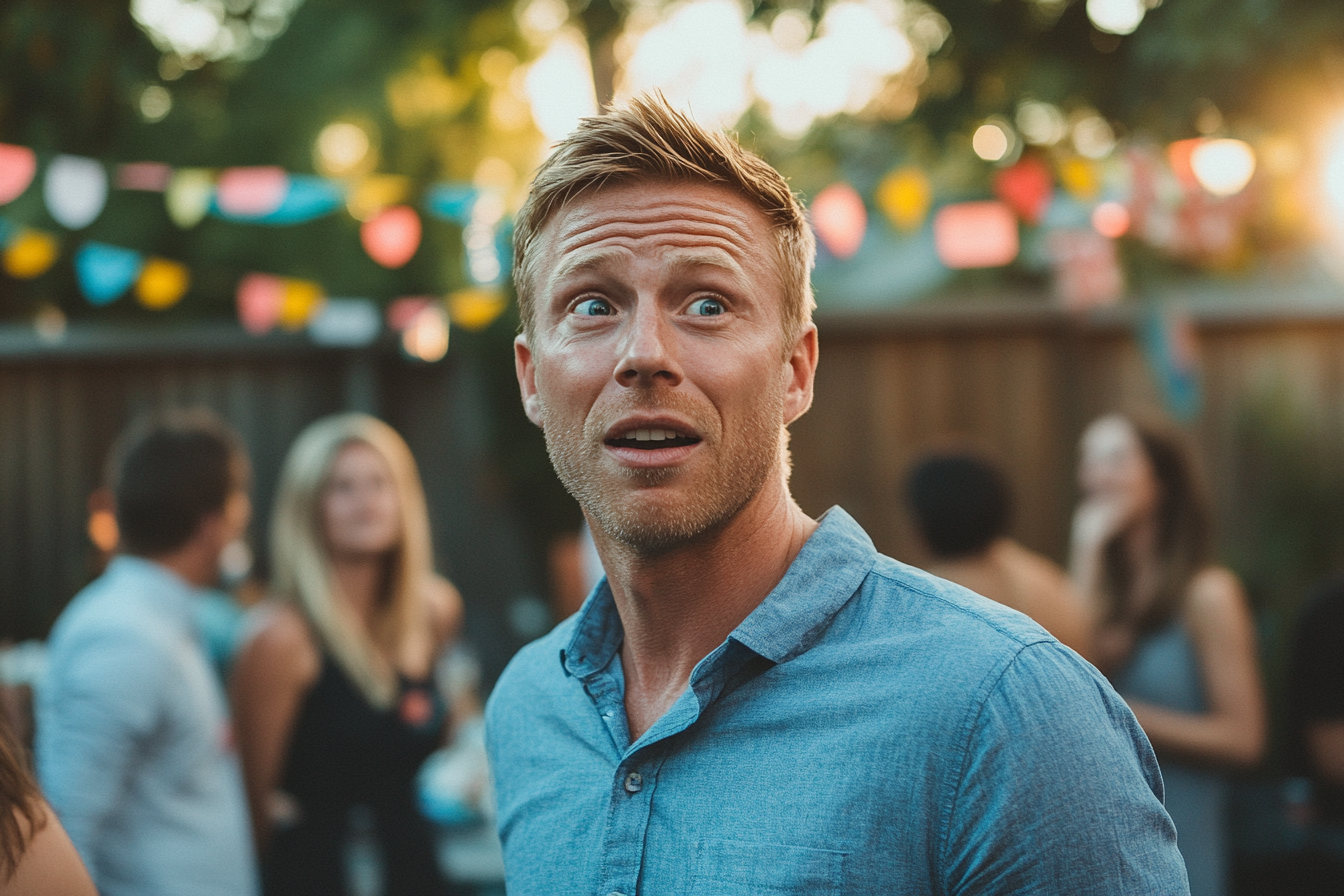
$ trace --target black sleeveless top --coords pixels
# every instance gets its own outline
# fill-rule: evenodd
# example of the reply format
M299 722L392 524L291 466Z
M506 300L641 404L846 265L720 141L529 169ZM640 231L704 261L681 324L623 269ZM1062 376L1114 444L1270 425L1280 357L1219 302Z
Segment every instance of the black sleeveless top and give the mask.
M431 682L400 678L399 697L389 709L373 708L339 663L323 651L320 676L304 696L289 743L280 788L297 801L298 819L275 830L261 866L265 896L343 896L348 893L346 852L354 824L368 829L381 851L385 896L439 896L450 892L436 861L432 828L418 809L414 780L420 765L441 744L447 706Z

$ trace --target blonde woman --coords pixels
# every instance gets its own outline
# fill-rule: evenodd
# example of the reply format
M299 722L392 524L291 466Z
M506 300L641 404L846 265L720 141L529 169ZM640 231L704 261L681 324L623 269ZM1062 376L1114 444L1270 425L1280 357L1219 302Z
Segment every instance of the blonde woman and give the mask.
M433 665L459 624L462 604L453 586L434 574L424 496L411 452L391 427L365 414L342 414L314 422L296 440L282 469L272 524L272 600L259 610L250 636L236 660L231 688L235 725L267 896L347 893L346 846L352 834L375 837L382 851L385 896L419 896L447 891L435 861L430 829L417 810L413 782L420 763L443 741L447 707L432 685Z

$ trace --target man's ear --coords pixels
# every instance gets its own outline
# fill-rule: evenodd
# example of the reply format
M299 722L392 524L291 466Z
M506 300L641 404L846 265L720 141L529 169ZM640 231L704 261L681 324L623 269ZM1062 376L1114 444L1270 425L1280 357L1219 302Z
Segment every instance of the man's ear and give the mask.
M789 379L785 399L785 425L789 424L799 418L809 409L812 402L815 374L819 357L819 347L817 329L815 323L808 321L803 328L787 359Z
M514 341L516 372L525 413L532 422L538 426L544 428L542 412L536 385L535 366L530 348L528 344L526 334L519 334Z

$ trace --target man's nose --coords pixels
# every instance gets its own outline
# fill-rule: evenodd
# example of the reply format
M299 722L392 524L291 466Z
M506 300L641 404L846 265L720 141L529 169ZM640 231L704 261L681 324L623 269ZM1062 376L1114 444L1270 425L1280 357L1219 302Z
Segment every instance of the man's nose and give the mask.
M676 385L682 380L682 372L676 356L676 340L675 325L670 316L655 304L642 302L636 305L627 320L620 354L614 374L617 382L625 386L651 385L654 381L663 381L665 385Z

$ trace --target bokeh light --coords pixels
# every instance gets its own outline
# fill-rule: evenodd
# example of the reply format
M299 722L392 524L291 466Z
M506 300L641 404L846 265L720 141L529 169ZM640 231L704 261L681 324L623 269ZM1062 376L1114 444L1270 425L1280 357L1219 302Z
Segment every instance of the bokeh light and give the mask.
M328 176L340 177L373 167L372 141L367 130L354 122L338 121L326 125L319 134L314 144L314 164L319 172Z
M1098 30L1115 35L1127 35L1133 33L1142 21L1146 12L1145 0L1087 0L1086 11L1089 19Z
M877 102L893 79L910 69L915 59L938 51L951 32L944 17L922 3L891 0L842 0L828 5L814 29L812 16L802 8L783 8L767 21L748 21L748 9L733 0L689 0L664 7L635 6L616 46L616 58L625 65L617 96L659 90L677 107L689 110L698 121L713 126L730 126L758 101L777 132L790 138L802 137L817 119L875 109L891 119L905 116L913 107L913 95L906 100Z
M1191 154L1190 165L1195 178L1204 189L1216 196L1225 197L1235 195L1246 187L1254 173L1256 165L1254 150L1246 143L1236 139L1225 138L1201 141Z
M172 97L170 92L165 88L159 85L150 85L141 92L138 103L140 113L144 120L151 123L160 121L168 115L172 107Z
M597 103L586 39L577 29L565 28L557 34L543 54L528 67L524 82L527 99L531 105L531 116L547 141L553 144L564 138L577 125L581 118L596 114Z
M1332 130L1327 138L1325 145L1322 185L1328 204L1326 213L1337 230L1344 232L1344 123L1340 123Z
M981 125L974 133L972 140L972 146L976 154L985 161L996 162L1001 160L1007 155L1012 144L1012 139L1008 131L1002 124L992 122Z
M1074 122L1071 129L1074 148L1081 155L1090 159L1101 159L1107 157L1116 147L1116 138L1113 128L1105 119L1094 113L1080 115Z
M438 302L426 306L412 319L402 334L402 346L407 355L418 360L430 363L440 360L446 355L449 343L449 324L445 309Z
M1129 211L1123 204L1113 201L1107 201L1098 204L1091 214L1091 222L1094 229L1103 236L1113 239L1118 239L1127 233L1131 224L1131 217Z
M1017 128L1025 142L1033 145L1052 146L1064 139L1068 133L1067 121L1060 109L1052 104L1033 100L1026 100L1019 104L1015 118Z

